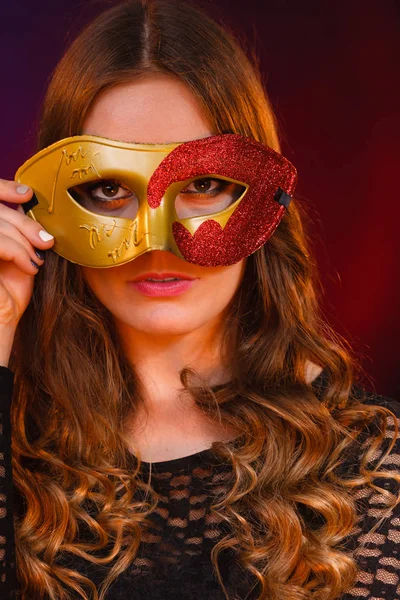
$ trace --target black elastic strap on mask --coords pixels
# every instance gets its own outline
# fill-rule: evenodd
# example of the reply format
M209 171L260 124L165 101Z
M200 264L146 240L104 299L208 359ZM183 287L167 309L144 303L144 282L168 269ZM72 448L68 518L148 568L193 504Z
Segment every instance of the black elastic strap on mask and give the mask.
M274 198L279 204L284 206L287 208L289 205L292 198L292 197L285 192L282 188L278 187L278 188L274 196Z
M39 203L34 193L32 197L27 203L21 204L25 214L26 214L33 208L37 205L39 204Z

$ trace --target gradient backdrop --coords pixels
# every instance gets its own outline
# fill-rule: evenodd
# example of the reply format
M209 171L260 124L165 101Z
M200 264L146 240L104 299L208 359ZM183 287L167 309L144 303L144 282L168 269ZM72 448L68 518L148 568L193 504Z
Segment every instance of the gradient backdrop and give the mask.
M400 2L395 0L255 0L201 0L203 6L237 33L248 48L254 47L259 57L264 80L280 122L284 155L295 164L299 172L298 198L306 205L311 220L310 231L325 291L322 302L325 315L338 332L345 336L362 359L363 367L372 379L364 385L392 397L400 397L399 351L400 325L399 313L400 303L399 261L400 253L400 201L398 187L400 168L400 73ZM0 177L11 179L19 165L35 151L37 120L47 81L68 42L90 18L114 2L74 0L22 0L14 1L0 0L0 56L2 77L0 91Z

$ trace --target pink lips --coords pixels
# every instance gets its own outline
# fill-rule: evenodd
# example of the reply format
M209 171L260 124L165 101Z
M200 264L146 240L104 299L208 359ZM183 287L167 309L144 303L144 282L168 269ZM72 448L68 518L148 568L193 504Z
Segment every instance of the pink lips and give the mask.
M145 296L154 297L164 297L181 295L188 290L194 285L196 278L190 277L189 275L180 273L144 273L128 283ZM165 279L171 279L173 278L177 280L171 281L161 281ZM159 281L148 281L148 279L161 280Z

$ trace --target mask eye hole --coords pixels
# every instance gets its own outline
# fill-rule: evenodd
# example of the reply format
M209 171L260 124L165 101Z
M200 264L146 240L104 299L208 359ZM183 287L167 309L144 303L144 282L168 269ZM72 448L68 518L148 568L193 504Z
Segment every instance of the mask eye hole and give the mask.
M211 176L203 176L194 180L181 189L176 196L175 201L175 208L178 218L182 219L219 213L226 209L239 199L246 189L244 185L223 179L219 179Z
M68 191L74 200L80 205L89 211L95 214L116 217L135 219L137 215L139 207L139 202L135 193L118 180L110 179L104 179L82 184L69 189Z

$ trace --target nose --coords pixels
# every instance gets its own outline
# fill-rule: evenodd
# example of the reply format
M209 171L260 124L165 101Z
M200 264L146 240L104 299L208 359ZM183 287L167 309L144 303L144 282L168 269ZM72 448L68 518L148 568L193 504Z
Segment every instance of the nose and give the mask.
M145 217L146 222L145 229L148 232L147 237L150 251L164 251L175 254L180 258L180 252L176 245L172 230L172 224L175 219L175 214L173 205L163 197L159 206L155 209L147 206Z

